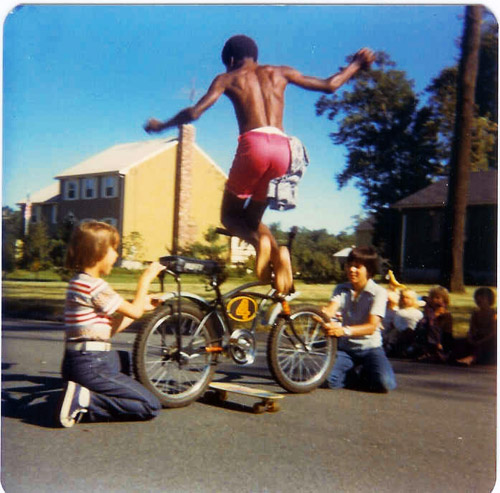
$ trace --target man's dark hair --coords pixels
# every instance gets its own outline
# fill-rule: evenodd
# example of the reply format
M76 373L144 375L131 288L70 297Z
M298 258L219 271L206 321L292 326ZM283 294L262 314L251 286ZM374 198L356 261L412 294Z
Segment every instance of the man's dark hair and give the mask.
M366 267L369 278L373 278L378 271L379 265L379 259L377 253L373 247L366 246L364 247L356 247L352 249L347 258L347 266L351 263L358 263L358 262Z
M254 40L244 35L235 35L225 42L221 55L223 64L228 67L231 62L231 57L236 62L243 60L245 58L252 58L256 62L258 58L258 48Z

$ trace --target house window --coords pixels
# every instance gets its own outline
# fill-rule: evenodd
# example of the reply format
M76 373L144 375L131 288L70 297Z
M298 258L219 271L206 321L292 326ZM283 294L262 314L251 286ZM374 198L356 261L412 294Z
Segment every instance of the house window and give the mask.
M55 204L54 203L51 207L51 223L53 224L57 224L57 205Z
M68 200L74 200L78 199L78 181L76 180L70 180L72 181L67 181L65 185L65 199Z
M92 199L97 197L97 178L85 178L84 181L84 198L87 199Z
M108 218L102 218L101 221L106 223L116 228L117 226L117 221L116 219L111 217L106 217Z
M102 197L107 198L112 198L117 196L118 195L117 190L117 177L115 176L107 176L102 179Z
M41 219L41 207L38 205L36 205L32 207L32 211L31 220L32 223L36 223L40 221Z

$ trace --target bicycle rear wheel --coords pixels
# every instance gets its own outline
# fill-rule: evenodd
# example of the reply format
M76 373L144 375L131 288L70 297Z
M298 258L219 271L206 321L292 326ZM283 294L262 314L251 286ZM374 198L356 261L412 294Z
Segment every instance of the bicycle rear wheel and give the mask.
M145 318L134 342L133 365L136 377L141 383L158 397L164 407L179 407L186 406L200 397L205 391L213 376L218 355L205 349L218 343L209 320L200 327L204 314L196 307L182 304L179 316L177 302L172 302L164 305ZM177 331L180 316L181 346L180 352L177 343Z
M272 375L285 390L295 393L303 393L312 391L322 384L330 372L334 362L337 348L337 339L327 336L323 327L313 319L314 316L325 317L317 307L309 305L302 305L293 308L290 317L291 321L285 318L280 318L276 324L271 329L268 340L267 355L268 365Z

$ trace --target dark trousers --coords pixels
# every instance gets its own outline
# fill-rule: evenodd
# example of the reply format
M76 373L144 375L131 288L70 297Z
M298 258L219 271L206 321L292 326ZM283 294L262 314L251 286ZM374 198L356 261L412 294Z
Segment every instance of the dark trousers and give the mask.
M391 365L384 351L381 347L362 350L338 350L335 363L327 380L329 388L362 388L374 392L387 392L396 388L396 379Z
M86 418L90 421L135 420L146 420L157 416L162 406L158 399L148 390L130 376L130 360L128 352L120 351L80 351L66 350L62 365L62 375L64 380L71 380L89 389L90 393L90 402Z

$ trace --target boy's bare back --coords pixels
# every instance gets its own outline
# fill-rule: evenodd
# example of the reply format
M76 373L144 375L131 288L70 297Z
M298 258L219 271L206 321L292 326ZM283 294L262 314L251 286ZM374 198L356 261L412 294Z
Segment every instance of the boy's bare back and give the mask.
M266 65L259 65L254 62L250 62L235 70L221 75L225 87L224 94L230 99L233 104L241 133L260 127L271 126L283 130L284 91L288 83L281 67Z

